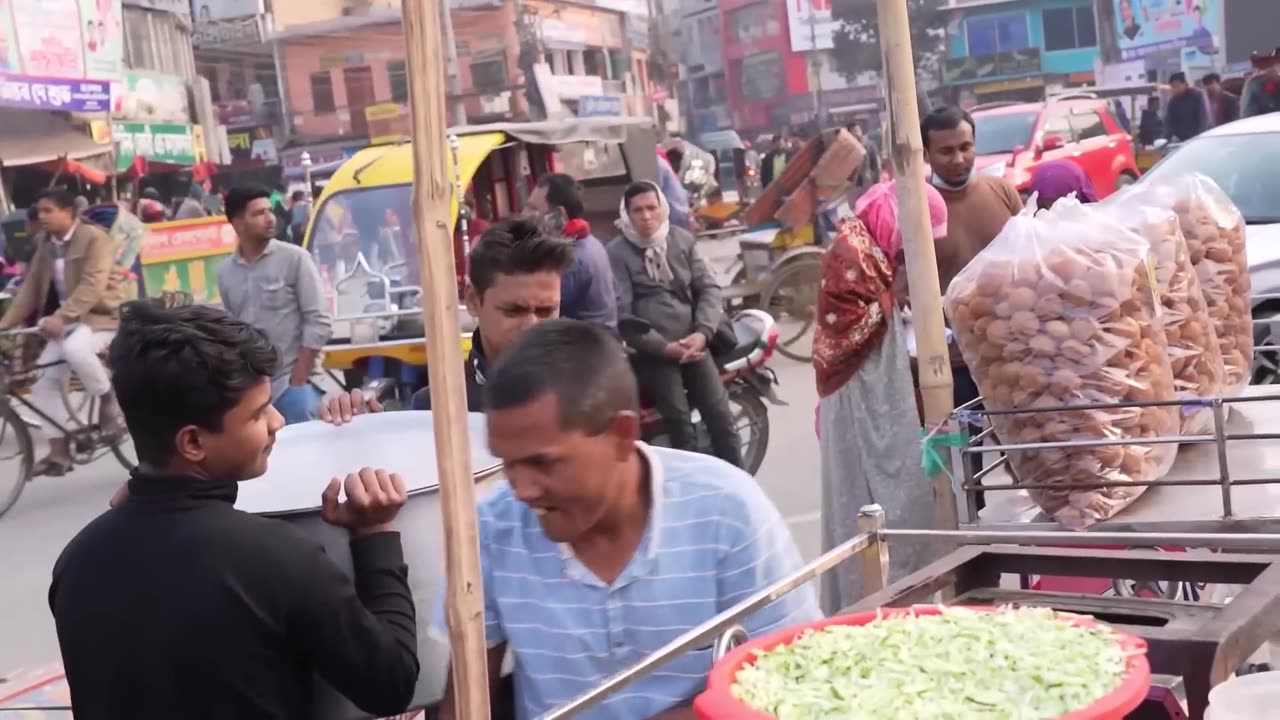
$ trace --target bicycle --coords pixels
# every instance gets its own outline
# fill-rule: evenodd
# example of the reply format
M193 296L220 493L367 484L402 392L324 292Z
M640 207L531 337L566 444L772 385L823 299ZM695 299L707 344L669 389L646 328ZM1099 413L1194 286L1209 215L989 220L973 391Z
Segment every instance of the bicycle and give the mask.
M136 466L128 436L112 441L104 437L99 422L101 408L98 398L88 398L85 418L92 421L86 423L73 416L64 423L47 414L31 402L22 391L15 392L14 388L27 388L37 372L66 363L64 361L26 366L22 356L23 339L37 332L36 327L0 333L0 468L16 461L17 473L0 470L0 518L15 505L28 482L32 481L35 461L32 427L47 426L70 439L71 459L74 465L86 465L110 453L128 471ZM13 484L5 489L5 482Z

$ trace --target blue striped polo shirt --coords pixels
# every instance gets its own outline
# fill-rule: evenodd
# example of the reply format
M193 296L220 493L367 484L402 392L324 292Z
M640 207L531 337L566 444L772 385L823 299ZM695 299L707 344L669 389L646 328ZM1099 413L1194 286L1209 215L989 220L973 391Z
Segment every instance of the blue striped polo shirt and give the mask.
M518 717L527 720L542 716L635 664L678 636L802 567L801 556L779 512L750 475L713 457L639 444L651 471L653 510L635 555L614 582L607 586L575 559L570 547L547 540L534 513L503 482L477 506L487 634L489 648L506 642L513 656ZM686 653L578 718L640 720L685 703L702 690L711 664L710 642L707 648ZM812 585L806 585L746 618L742 625L753 638L782 627L821 618ZM433 631L445 633L443 602L436 609Z

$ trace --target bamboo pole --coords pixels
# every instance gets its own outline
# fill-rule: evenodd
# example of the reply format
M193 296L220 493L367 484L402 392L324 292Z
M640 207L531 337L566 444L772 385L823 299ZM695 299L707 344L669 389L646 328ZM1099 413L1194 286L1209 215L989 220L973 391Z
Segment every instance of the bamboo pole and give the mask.
M933 240L925 189L925 164L906 0L876 0L884 73L888 90L888 105L891 129L891 159L894 175L912 308L912 321L916 336L919 380L926 428L932 430L948 422L953 406L953 385ZM950 479L944 472L932 476L935 530L955 530L958 526L956 502Z
M449 630L456 717L465 720L486 720L490 717L483 610L483 595L463 370L458 355L461 334L457 316L457 294L450 207L453 186L449 174L441 3L446 0L409 0L402 4L411 118L414 178L413 217L418 239L423 298L422 303L446 553L446 614Z

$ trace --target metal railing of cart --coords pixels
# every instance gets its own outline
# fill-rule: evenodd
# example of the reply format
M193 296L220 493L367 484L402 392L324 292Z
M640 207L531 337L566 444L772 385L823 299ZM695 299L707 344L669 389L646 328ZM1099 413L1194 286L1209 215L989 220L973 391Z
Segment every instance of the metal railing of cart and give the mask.
M686 653L711 647L713 662L718 661L733 648L749 638L740 623L749 615L857 555L862 565L862 579L868 595L862 602L875 601L889 585L889 540L938 542L950 546L995 546L1016 545L1057 547L1063 543L1063 531L1025 530L1005 531L971 530L948 531L886 528L884 510L873 504L861 509L858 516L859 534L815 559L793 574L778 581L740 603L682 634L634 666L611 677L595 688L544 716L541 720L567 720L603 702L609 697ZM1088 531L1071 535L1071 545L1088 548L1183 546L1242 552L1280 552L1280 534L1128 532ZM932 588L921 584L919 592L931 592Z

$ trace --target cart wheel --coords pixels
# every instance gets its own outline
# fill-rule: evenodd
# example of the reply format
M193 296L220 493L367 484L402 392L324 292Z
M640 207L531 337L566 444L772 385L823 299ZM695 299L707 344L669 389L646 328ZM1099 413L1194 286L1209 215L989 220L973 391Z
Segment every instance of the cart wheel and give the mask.
M816 318L817 301L821 276L821 255L815 254L794 259L772 272L761 297L760 305L776 318L780 332L777 349L784 356L794 360L807 363L812 361L812 334Z

